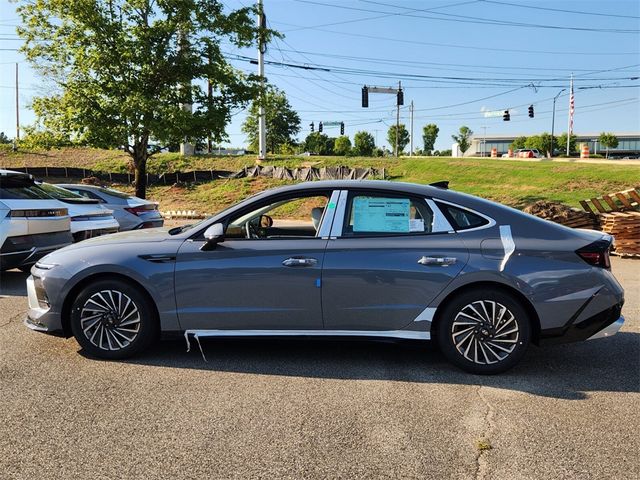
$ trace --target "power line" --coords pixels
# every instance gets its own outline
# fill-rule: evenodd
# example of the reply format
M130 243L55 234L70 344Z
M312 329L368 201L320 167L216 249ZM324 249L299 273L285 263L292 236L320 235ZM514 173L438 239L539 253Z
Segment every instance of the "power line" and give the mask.
M479 46L450 44L393 38L376 35L370 35L351 32L345 32L313 27L303 27L308 29L318 31L340 35L392 42L421 45L476 50L484 52L491 51L514 53L539 54L556 55L602 56L633 56L638 54L638 52L604 52L600 53L592 52L549 51L539 50L509 49L485 47ZM286 22L273 22L277 24L286 26L301 27L301 25L293 24Z
M520 4L491 0L478 0L484 3L489 3L499 5L503 5L536 10L549 11L576 14L581 15L585 15L607 17L623 18L628 19L640 19L640 17L631 15L622 15L610 14L594 12L589 12L570 10L536 6Z
M489 19L480 17L475 17L438 12L431 12L435 15L440 15L441 17L424 15L418 15L406 12L401 12L396 14L405 17L410 17L431 20L461 23L488 25L493 25L523 28L534 28L556 30L562 30L606 33L629 34L639 34L640 30L634 29L622 29L579 27L528 23ZM392 14L392 12L377 10L371 10L355 7L351 7L343 5L329 4L313 0L294 0L298 2L333 8L360 11L371 13ZM364 2L394 8L400 8L410 11L412 10L402 6L369 0L361 0ZM451 18L440 18L442 17L449 17Z

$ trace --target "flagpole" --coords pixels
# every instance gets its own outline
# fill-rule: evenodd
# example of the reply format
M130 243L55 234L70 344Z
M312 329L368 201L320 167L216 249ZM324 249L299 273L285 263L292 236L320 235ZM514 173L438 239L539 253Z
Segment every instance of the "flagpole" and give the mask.
M570 138L572 134L573 128L574 103L573 75L571 73L570 87L569 106L568 129L566 150L567 158L570 154Z

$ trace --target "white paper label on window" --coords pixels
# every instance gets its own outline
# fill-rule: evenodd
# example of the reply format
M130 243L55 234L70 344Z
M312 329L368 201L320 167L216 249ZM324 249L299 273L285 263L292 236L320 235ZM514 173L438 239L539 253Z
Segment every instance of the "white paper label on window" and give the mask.
M424 232L424 220L422 219L411 219L410 222L410 232Z
M353 227L353 232L393 232L398 233L410 231L410 200L397 198L380 198L356 197L353 202L353 216L354 220Z

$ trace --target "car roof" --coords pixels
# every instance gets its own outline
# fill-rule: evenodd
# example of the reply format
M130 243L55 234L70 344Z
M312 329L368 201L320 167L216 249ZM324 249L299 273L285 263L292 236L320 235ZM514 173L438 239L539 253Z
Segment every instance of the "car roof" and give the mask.
M293 185L282 187L275 190L286 191L293 191L311 189L330 189L334 190L345 189L368 189L409 192L429 195L439 193L447 190L443 188L427 185L413 183L382 180L322 180L320 181L312 181L304 182Z
M0 175L8 177L12 176L22 176L30 178L32 178L33 177L29 174L22 172L15 171L4 169L0 169Z

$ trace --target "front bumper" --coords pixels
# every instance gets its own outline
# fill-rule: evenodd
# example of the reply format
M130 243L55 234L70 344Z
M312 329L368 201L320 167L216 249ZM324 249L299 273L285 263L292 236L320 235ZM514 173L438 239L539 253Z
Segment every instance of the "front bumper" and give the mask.
M31 274L26 281L27 288L28 310L24 322L27 327L33 330L54 335L65 336L62 326L61 315L53 310L49 304L49 301L43 289L38 287L37 283L38 279Z

